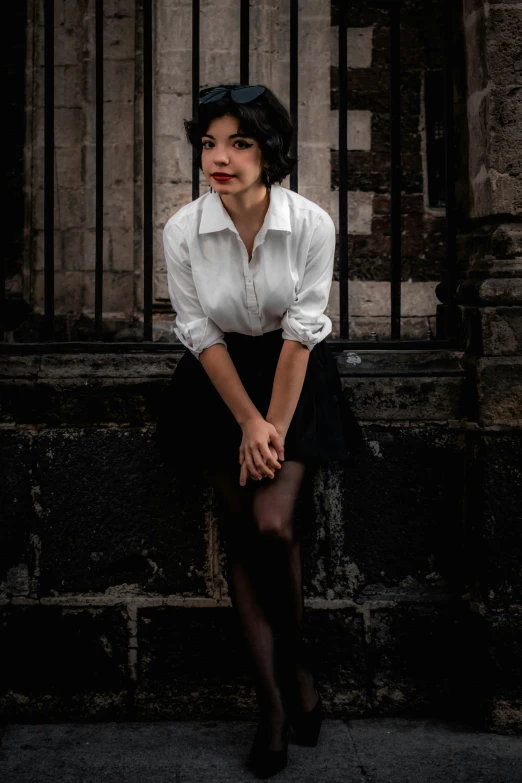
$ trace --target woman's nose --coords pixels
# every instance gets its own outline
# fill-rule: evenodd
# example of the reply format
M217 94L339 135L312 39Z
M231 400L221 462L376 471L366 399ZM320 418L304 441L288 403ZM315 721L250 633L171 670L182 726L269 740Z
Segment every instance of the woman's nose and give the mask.
M228 162L229 158L229 156L227 155L225 150L221 150L216 149L214 155L214 159L215 161L224 162Z

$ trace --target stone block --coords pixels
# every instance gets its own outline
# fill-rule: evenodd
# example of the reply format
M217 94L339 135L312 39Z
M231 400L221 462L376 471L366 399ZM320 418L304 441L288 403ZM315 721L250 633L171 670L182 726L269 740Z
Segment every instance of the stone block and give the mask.
M57 65L54 70L55 108L81 108L83 96L83 76L81 63L73 65ZM45 70L42 66L37 72L38 83L37 96L37 105L43 107L45 102L44 97L44 78Z
M476 374L479 411L478 421L481 426L497 425L504 426L520 426L522 422L522 357L514 356L481 358L477 361Z
M372 64L373 36L373 27L347 27L347 50L348 68L354 69L359 68L370 68ZM339 57L338 51L339 45L339 27L332 25L331 30L331 41L330 45L331 57L331 64L338 67Z
M391 298L390 283L364 280L350 280L348 286L350 316L391 316ZM435 295L435 283L412 283L406 282L401 284L401 315L406 316L432 316L436 313L437 299ZM339 282L333 281L330 294L329 308L335 315L339 315Z
M468 713L467 717L472 724L483 731L504 734L520 734L522 730L522 614L519 606L507 606L502 609L491 611L479 603L472 603L466 623L465 654L468 653L462 672L464 685L466 690L464 703Z
M155 76L155 86L156 94L164 93L179 94L191 94L192 84L191 53L191 48L180 48L175 50L158 50L158 57L157 72Z
M59 3L55 3L55 21L70 27L81 27L85 24L86 12L86 4L82 2L72 4L64 0ZM129 2L129 0L121 0L121 2Z
M104 143L108 144L129 145L133 144L134 140L134 131L135 107L133 103L113 102L106 102L104 105ZM91 117L90 126L87 133L88 138L95 139L95 117Z
M103 288L103 309L106 314L124 314L129 317L132 317L134 310L134 287L135 275L131 272L124 272L104 271Z
M306 197L311 198L315 203L319 202L312 196L307 196L306 193L313 193L322 191L324 198L330 191L330 178L329 173L330 151L328 146L322 143L305 141L301 140L298 146L298 169L299 193Z
M104 144L104 187L108 189L109 193L115 188L120 188L123 186L132 187L134 184L134 160L135 150L132 144L120 143L122 144Z
M235 715L250 718L257 712L252 675L247 652L234 611L229 608L200 608L165 606L139 610L138 620L140 681L136 693L137 714L141 719L152 712L158 717L180 718L185 716L223 718L233 710ZM307 634L304 643L309 649L313 667L317 674L326 708L334 715L344 714L349 708L361 712L366 708L363 617L352 609L329 611L305 609Z
M79 260L78 266L76 267L89 272L93 272L96 267L96 228L86 228L84 232L84 249L83 258ZM107 257L105 249L105 233L110 229L104 229L104 239L103 256L104 270L106 267L106 261Z
M170 302L170 299L168 291L167 275L165 271L155 271L153 278L153 297L154 301L163 301Z
M514 151L522 146L522 84L518 89L511 87L496 87L492 89L490 94L491 116L490 164L500 174L507 174L515 177L520 175L520 156L514 155Z
M54 62L55 66L81 66L83 51L83 37L81 28L69 24L55 25L54 34Z
M168 183L171 185L185 179L189 179L180 171L180 155L181 141L167 136L159 136L155 145L155 155L154 166L157 173L156 183ZM185 165L186 173L191 175L191 167Z
M428 714L442 717L448 714L448 706L453 707L454 689L458 682L455 677L454 666L455 639L458 631L451 602L439 602L431 604L398 604L373 610L371 620L371 667L373 676L372 703L379 715L398 716L424 716Z
M516 306L522 304L522 277L501 277L497 278L476 279L472 278L460 283L457 288L457 294L459 303L463 304L478 305ZM517 271L518 263L512 271Z
M111 17L106 17L104 24L103 42L104 48L104 60L133 60L135 56L135 21L134 16L124 16L116 15Z
M38 551L39 539L35 531L39 528L41 508L38 501L39 490L35 485L28 457L32 449L32 434L28 432L2 429L0 443L0 457L3 480L0 489L0 503L2 510L2 518L0 556L0 598L9 599L16 597L35 597L35 586L34 577L38 567ZM26 374L37 370L34 364L35 357L13 357L3 356L3 372L12 378L17 376L19 372ZM25 388L23 384L19 386L19 392L23 397ZM2 418L3 422L8 425L5 409ZM5 361L12 358L18 362Z
M472 8L464 9L466 54L467 66L467 88L469 96L486 88L488 81L488 69L486 53L485 34L485 16L483 4L481 1L476 8Z
M439 427L395 427L381 430L373 426L364 426L365 447L346 467L332 466L326 471L319 470L310 478L296 513L303 545L304 594L314 599L333 600L349 600L361 603L367 600L392 600L415 596L420 601L447 594L459 583L459 516L457 499L463 494L462 484L465 468L465 452L462 435L450 435ZM441 519L453 546L448 548L446 535L441 535ZM402 544L408 538L407 552Z
M501 608L511 604L522 604L522 527L520 510L522 506L522 478L520 468L522 464L522 436L519 431L510 434L490 432L481 434L478 446L475 487L470 488L476 512L471 533L474 538L469 541L470 580L480 592L479 599L491 608Z
M497 733L508 734L522 734L522 611L520 606L512 606L499 613L490 613L484 618L488 664L485 683L487 690L487 730Z
M522 85L522 70L520 48L520 31L522 27L522 9L519 4L513 6L497 4L489 6L486 25L487 31L486 46L489 78L497 85L511 86Z
M485 355L492 356L522 355L522 306L492 308L484 307L478 309L481 326L482 350Z
M53 606L5 606L0 609L1 622L0 629L4 665L0 677L0 713L4 722L72 720L122 720L126 715L130 681L127 662L129 637L127 611L121 607Z
M134 255L134 235L132 229L127 229L112 228L104 230L104 268L119 272L129 272L133 271L136 263ZM142 260L140 257L139 262L139 268L142 269Z
M372 144L372 134L371 130L372 112L364 110L348 110L347 131L347 149L351 151L355 150L370 151ZM337 109L330 112L330 120L329 127L331 132L330 137L330 148L337 151L339 147L339 113Z
M250 10L250 82L269 85L274 92L289 107L289 82L288 78L289 68L289 16L288 12L282 13L270 3L252 3Z
M206 559L210 497L198 476L181 480L171 471L158 469L159 458L154 446L140 428L114 430L110 428L51 429L40 434L34 445L38 465L39 513L46 523L41 532L39 596L48 596L67 593L103 593L107 599L121 595L178 594L184 596L213 595L212 573ZM141 379L90 379L85 375L76 379L42 378L37 387L41 415L46 404L57 404L71 421L120 418L125 406L131 419L136 417L147 393L158 396L160 386L140 394ZM114 391L119 386L123 407L116 415ZM47 367L50 374L52 357L47 358ZM183 445L173 443L173 449ZM127 478L122 480L122 468ZM175 507L175 521L171 512Z
M54 275L55 285L55 306L57 312L66 313L80 313L89 300L90 296L94 297L94 284L91 292L89 284L93 282L93 276L83 271L71 270L57 270Z
M169 184L158 184L155 189L155 202L154 215L156 227L163 228L169 218L177 212L179 208L192 201L192 183L184 182L176 185Z
M348 234L366 234L370 235L372 232L373 200L374 194L361 191L348 191ZM339 231L339 195L337 191L332 191L330 197L330 208L328 211L334 222L337 231Z
M155 4L156 46L158 57L158 63L161 69L163 55L168 52L185 51L190 44L192 32L192 3L185 0L173 4L168 0L161 0Z
M134 103L135 91L135 62L134 57L127 60L123 60L119 59L115 60L109 59L104 62L104 100L107 102L112 101L120 103Z
M65 229L59 232L55 242L55 269L59 269L71 271L84 270L84 231L80 228L72 228L70 229Z
M135 694L136 716L140 720L153 715L157 718L177 719L211 717L218 720L234 712L236 717L253 717L256 711L255 694L247 659L247 653L234 612L230 607L193 606L188 603L184 606L161 606L138 609L138 634L140 641L138 656L140 675Z
M490 172L492 192L492 209L495 214L522 214L522 176L514 177L507 173L500 173L492 168Z
M178 141L185 138L185 133L183 124L183 120L191 117L191 101L190 96L183 96L165 93L157 95L155 103L155 133L157 137L164 135Z
M465 414L463 395L463 378L421 378L417 377L401 378L388 378L384 379L374 378L355 379L343 378L342 383L345 393L359 420L372 420L395 421L405 420L416 421L445 421L462 418Z
M84 127L83 124L83 112L81 108L57 108L54 113L55 121L55 145L58 147L76 147L80 146L83 140Z
M63 146L55 148L55 179L56 185L62 192L62 189L76 189L81 188L83 184L82 149L81 145L76 146ZM39 156L43 167L43 156ZM43 175L41 180L43 183Z
M122 229L129 230L133 227L134 213L134 190L132 186L128 184L120 186L104 188L103 209L104 228L112 228L116 227ZM94 191L88 191L85 207L86 207L85 222L86 227L91 229L96 227L96 200Z
M67 229L74 229L81 228L84 224L85 215L84 210L86 206L85 199L85 188L69 188L61 187L58 199L55 193L54 210L54 225L62 230ZM44 219L44 213L45 197L43 189L34 190L33 215L33 225L36 230L42 230L45 228Z
M312 605L318 608L305 608L305 647L328 715L334 718L368 714L369 709L367 684L369 673L363 616L358 607L331 608L326 602L324 607L318 602Z
M515 223L503 223L496 228L490 236L490 251L497 259L517 259L522 260L522 225Z

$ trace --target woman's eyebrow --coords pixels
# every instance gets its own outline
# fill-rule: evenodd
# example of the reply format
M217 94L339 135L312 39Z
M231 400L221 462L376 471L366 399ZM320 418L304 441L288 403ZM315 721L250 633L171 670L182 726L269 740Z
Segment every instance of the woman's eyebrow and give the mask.
M237 134L231 134L228 139L237 138L235 137L249 138L247 135L243 134L235 133ZM213 136L210 134L207 133L202 135L205 136L211 139L215 140Z

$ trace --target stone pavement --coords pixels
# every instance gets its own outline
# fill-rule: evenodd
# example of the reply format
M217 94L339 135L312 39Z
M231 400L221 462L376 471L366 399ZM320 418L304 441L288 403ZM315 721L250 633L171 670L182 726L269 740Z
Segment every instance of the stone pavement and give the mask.
M245 783L256 779L244 764L256 725L252 722L187 722L109 723L13 724L4 726L0 748L0 780L4 783L168 783ZM325 720L318 747L306 748L290 743L288 767L272 778L279 783L347 783L363 781L367 783L522 783L522 737L484 733L459 723L417 719L363 719L349 721Z

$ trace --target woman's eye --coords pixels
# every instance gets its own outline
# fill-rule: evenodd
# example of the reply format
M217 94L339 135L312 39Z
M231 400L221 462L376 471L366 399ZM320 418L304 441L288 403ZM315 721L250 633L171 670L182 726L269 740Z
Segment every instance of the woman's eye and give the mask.
M244 146L240 147L238 148L240 149L245 149L251 146L253 146L252 145L241 140L237 140L234 144L240 144ZM205 145L212 145L212 142L207 140L202 142L202 147L206 149L210 149Z

